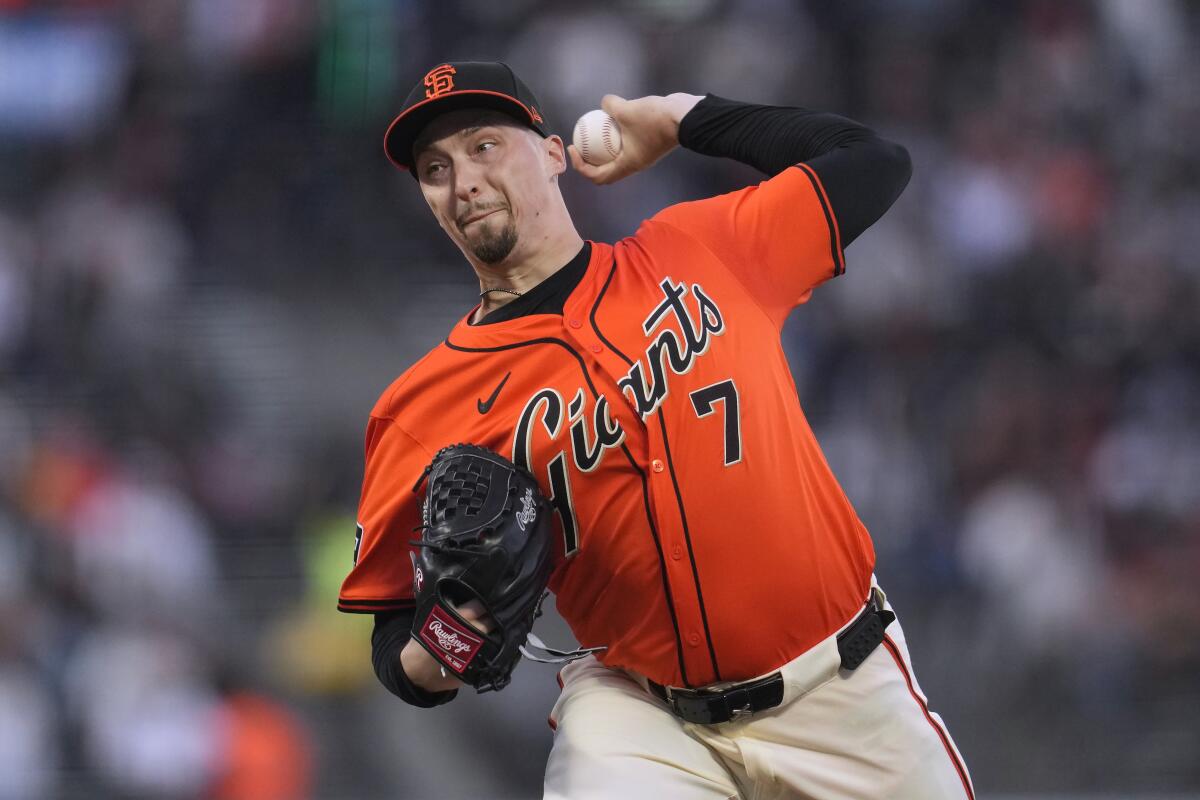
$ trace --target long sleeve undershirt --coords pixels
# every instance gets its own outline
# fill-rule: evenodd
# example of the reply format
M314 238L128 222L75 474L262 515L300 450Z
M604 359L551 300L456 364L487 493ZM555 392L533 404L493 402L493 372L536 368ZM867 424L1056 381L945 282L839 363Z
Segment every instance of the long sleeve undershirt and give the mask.
M679 131L680 145L704 155L731 158L773 176L802 161L816 172L826 191L845 247L885 213L906 187L911 175L911 161L904 147L882 138L864 125L837 115L798 108L756 105L732 101L709 94L682 119Z
M375 624L372 636L372 661L377 677L387 689L411 705L427 708L443 704L453 699L458 694L456 690L441 692L428 692L412 683L402 668L399 654L411 636L415 612L410 610L375 613Z
M802 161L815 170L823 185L839 227L843 248L881 217L902 193L911 175L911 162L904 147L882 138L864 125L836 115L796 108L757 105L732 101L709 94L682 119L679 130L680 145L703 155L731 158L773 176ZM395 611L376 614L372 642L372 659L377 676L387 689L414 706L430 707L451 701L458 692L429 693L413 685L401 668L400 653L410 637L415 611ZM591 247L585 243L583 249L562 269L524 295L489 313L479 324L486 325L535 313L562 313L564 303L586 272Z

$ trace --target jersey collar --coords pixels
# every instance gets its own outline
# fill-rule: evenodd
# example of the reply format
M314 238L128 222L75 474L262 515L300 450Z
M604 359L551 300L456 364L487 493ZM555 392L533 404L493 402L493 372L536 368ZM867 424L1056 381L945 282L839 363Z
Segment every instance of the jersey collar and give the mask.
M581 319L585 322L600 285L607 275L607 265L611 263L613 248L608 244L591 242L591 255L584 277L568 297L564 306L564 314L533 314L484 325L472 325L468 323L479 307L478 303L458 321L447 336L446 343L459 347L474 348L496 347L539 338L568 339L568 319Z

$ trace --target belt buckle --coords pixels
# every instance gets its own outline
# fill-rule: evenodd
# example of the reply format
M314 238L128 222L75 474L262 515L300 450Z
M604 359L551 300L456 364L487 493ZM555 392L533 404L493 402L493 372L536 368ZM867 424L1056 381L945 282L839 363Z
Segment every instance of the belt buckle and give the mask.
M751 715L753 712L751 708L752 700L749 690L745 688L733 689L733 693L741 693L740 705L734 706L731 698L726 698L726 706L729 711L731 721L739 719L741 717Z

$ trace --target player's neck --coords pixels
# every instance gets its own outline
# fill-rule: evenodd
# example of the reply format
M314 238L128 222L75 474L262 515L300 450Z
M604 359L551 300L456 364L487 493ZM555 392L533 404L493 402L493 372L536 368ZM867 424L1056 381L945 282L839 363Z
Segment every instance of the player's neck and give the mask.
M525 294L569 263L579 252L584 242L573 227L563 229L561 234L540 243L536 251L522 257L520 253L514 252L517 260L508 259L497 265L472 264L479 279L481 293L488 289L502 288L511 291L496 291L483 294L477 319Z

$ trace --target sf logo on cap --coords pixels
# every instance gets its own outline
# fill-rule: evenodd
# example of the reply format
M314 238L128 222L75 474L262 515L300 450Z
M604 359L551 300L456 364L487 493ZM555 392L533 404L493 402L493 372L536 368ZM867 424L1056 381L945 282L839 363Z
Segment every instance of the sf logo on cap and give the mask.
M425 94L427 98L432 98L453 90L453 76L456 72L455 68L449 64L443 64L430 71L424 78L423 82L428 87Z

